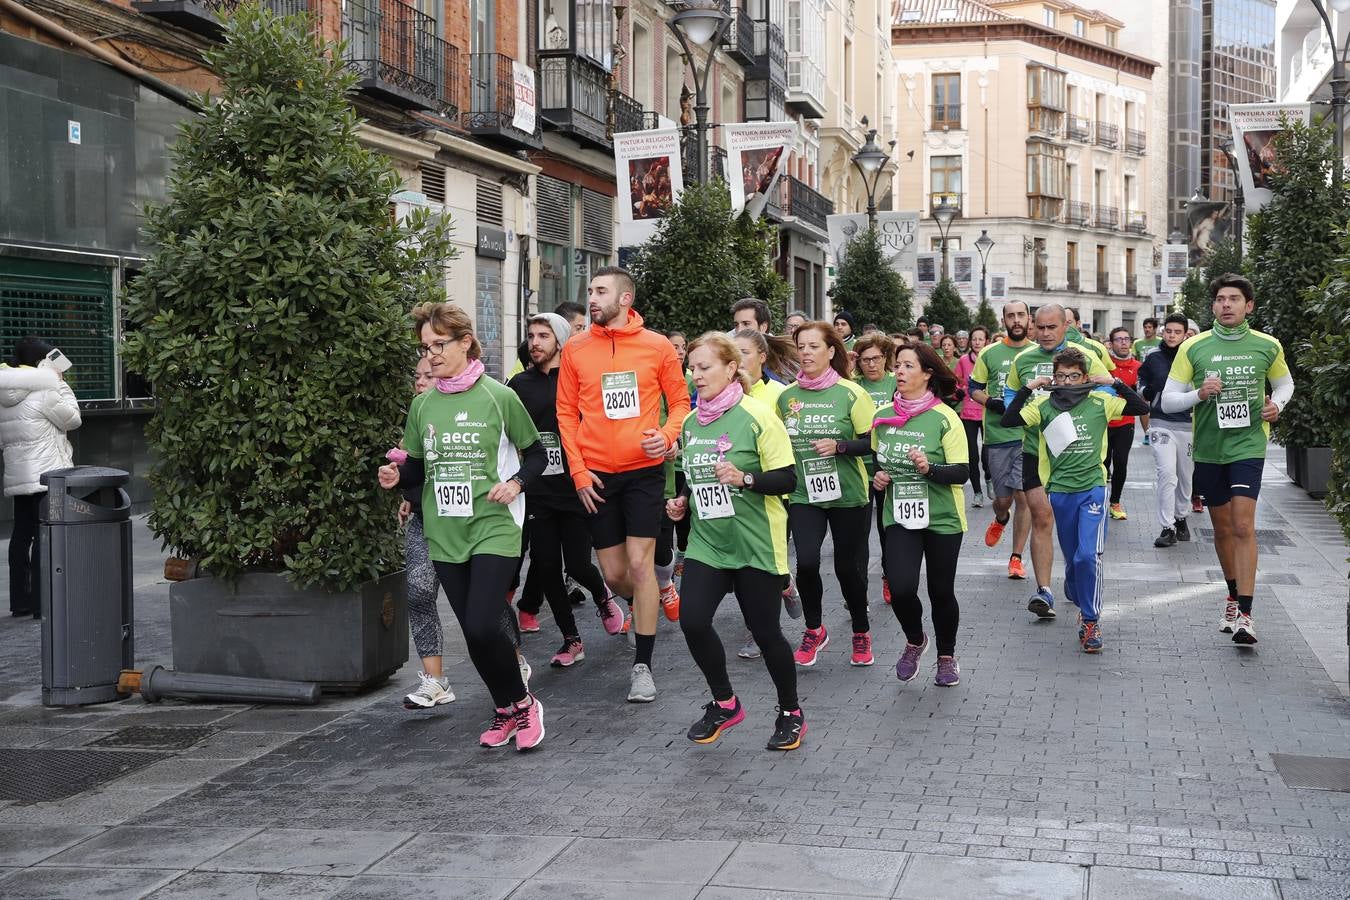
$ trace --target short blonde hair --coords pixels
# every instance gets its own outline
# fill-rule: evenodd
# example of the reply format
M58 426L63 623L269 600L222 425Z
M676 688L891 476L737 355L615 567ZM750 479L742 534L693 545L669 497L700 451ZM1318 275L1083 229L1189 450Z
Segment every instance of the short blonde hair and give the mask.
M437 334L448 336L452 340L459 341L468 335L472 340L466 355L469 360L479 360L482 354L481 347L473 331L471 321L463 309L455 304L447 302L425 302L414 307L411 314L413 319L415 337L420 341L422 328L429 323Z
M742 359L740 351L731 338L721 332L710 332L705 333L693 341L687 348L686 360L693 355L695 350L704 347L709 348L717 359L724 363L732 363L736 366L735 379L741 384L742 388L748 391L750 387L747 375L742 367Z

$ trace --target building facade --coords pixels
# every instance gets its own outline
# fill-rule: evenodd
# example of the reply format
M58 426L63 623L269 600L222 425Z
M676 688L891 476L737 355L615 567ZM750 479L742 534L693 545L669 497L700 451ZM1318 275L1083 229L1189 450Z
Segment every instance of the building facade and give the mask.
M1350 12L1339 12L1328 2L1323 4L1336 36L1336 45L1332 45L1324 23L1309 0L1278 0L1275 13L1275 55L1277 74L1277 99L1284 103L1311 102L1329 104L1331 96L1330 82L1334 55L1337 47L1343 47L1350 30Z

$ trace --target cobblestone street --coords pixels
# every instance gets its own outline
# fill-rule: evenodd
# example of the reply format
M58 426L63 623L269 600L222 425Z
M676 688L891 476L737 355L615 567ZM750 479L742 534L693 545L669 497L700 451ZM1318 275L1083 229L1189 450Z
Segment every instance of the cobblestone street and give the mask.
M991 510L973 510L959 570L961 685L933 687L931 653L918 680L899 686L892 668L904 638L880 595L879 557L873 556L872 617L878 664L867 670L848 666L846 615L832 574L826 576L826 623L834 638L816 668L798 671L808 733L801 751L778 756L764 750L774 712L772 687L761 663L733 657L744 631L732 600L717 619L748 720L710 748L683 738L707 695L676 625L661 622L654 668L660 697L650 706L624 703L631 652L592 618L580 617L588 658L570 671L547 668L557 641L548 615L525 643L549 730L544 746L528 755L476 746L490 705L450 623L448 673L459 700L426 713L408 713L396 702L417 672L415 661L378 692L295 710L127 702L72 711L40 707L37 626L17 619L0 623L0 748L79 749L135 724L200 729L189 746L67 799L0 804L0 896L29 896L280 897L805 897L1350 898L1350 793L1289 787L1271 754L1350 758L1350 703L1347 698L1345 546L1330 516L1284 477L1282 451L1273 447L1258 515L1261 564L1256 605L1259 646L1240 650L1216 629L1224 593L1205 521L1192 519L1194 542L1156 551L1148 450L1136 446L1124 501L1130 520L1110 523L1103 654L1084 656L1076 642L1072 606L1051 624L1037 623L1024 607L1034 584L1005 578L1009 536L993 551L980 540ZM137 545L138 660L168 663L167 586L160 579L161 556L142 526Z

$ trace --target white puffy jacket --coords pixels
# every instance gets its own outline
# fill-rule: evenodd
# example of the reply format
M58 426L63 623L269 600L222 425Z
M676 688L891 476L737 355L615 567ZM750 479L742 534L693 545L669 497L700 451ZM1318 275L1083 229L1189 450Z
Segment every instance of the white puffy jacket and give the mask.
M44 492L48 489L38 481L43 472L73 466L73 451L65 433L80 427L81 418L77 401L70 387L52 369L0 365L0 445L3 449L4 470L3 491L5 496L27 495Z

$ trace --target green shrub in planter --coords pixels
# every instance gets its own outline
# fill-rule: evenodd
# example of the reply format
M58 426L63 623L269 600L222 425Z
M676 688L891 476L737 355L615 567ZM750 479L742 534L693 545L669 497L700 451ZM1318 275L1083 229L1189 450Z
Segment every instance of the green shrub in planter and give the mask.
M907 330L912 324L912 292L900 274L891 267L884 254L876 230L868 228L862 231L849 242L830 292L835 310L847 310L853 317L859 330L867 323L874 323L885 333Z
M1328 424L1332 457L1326 504L1339 523L1346 537L1350 541L1350 343L1345 339L1350 332L1350 234L1342 233L1340 237L1340 252L1334 262L1334 271L1321 290L1309 294L1309 311L1322 325L1320 333L1312 335L1302 364L1310 380L1296 386L1296 390L1305 392L1311 405Z
M415 355L407 311L414 302L441 298L450 224L417 215L403 225L390 220L390 198L401 186L388 161L359 145L358 120L346 96L357 80L333 47L317 47L306 18L279 18L248 4L227 19L224 44L205 53L223 83L219 97L204 97L205 114L184 124L171 154L174 165L166 204L146 210L146 233L156 250L127 293L127 364L152 382L158 406L146 432L157 457L151 527L166 544L229 580L247 570L285 571L295 584L343 591L401 568L401 552L392 517L397 496L378 489L374 475L382 453L401 436Z
M954 334L959 330L968 330L971 326L971 314L968 306L950 279L943 278L934 288L924 309L924 314L930 323L943 325L946 334Z

